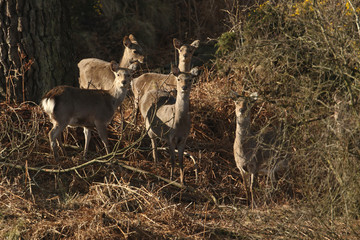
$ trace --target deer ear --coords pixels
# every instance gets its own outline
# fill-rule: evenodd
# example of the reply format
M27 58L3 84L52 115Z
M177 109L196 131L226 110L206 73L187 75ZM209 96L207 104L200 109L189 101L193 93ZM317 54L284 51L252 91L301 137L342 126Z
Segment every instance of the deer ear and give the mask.
M191 43L191 46L195 48L198 48L200 44L200 40L195 40L195 41Z
M180 71L178 67L174 66L172 66L171 69L171 73L175 75L176 76L178 76L180 73Z
M176 49L180 49L182 45L183 45L181 41L175 38L173 40L173 44L175 48Z
M113 60L112 60L110 64L110 67L111 71L115 73L116 72L119 70L119 64Z
M193 77L194 75L194 77L199 75L199 68L197 67L195 67L191 69L190 72Z
M131 43L132 43L131 39L127 36L125 36L123 40L123 45L126 47L130 47Z
M252 101L256 101L258 98L258 94L259 93L255 92L250 94L250 98Z
M133 34L130 34L129 37L130 41L135 44L137 44L137 41Z

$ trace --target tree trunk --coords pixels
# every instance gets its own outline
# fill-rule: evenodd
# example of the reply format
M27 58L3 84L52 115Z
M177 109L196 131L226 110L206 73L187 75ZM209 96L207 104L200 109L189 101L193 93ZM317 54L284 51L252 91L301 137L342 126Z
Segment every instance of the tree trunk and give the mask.
M71 42L70 31L71 21L67 9L68 6L65 0L0 0L0 98L6 98L10 102L20 102L26 100L38 101L47 90L57 85L64 84L72 85L76 75L76 66L74 59Z

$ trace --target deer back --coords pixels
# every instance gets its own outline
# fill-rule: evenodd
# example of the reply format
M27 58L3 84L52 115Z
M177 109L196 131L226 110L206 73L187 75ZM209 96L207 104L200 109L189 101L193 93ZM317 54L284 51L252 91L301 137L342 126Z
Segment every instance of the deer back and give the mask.
M170 74L166 75L167 74L151 73L145 73L132 81L132 89L135 98L140 98L147 92L153 90L162 90L171 91L171 90L176 88L176 77Z
M112 87L115 77L111 70L111 63L106 61L101 60L96 58L88 58L82 60L78 63L79 73L79 83L81 88L90 89L99 89L108 90ZM125 36L123 40L123 44L125 48L120 64L120 67L124 68L128 68L134 63L143 63L144 57L142 49L132 34L128 35L130 36Z
M111 63L109 62L94 58L89 58L81 60L78 64L80 71L79 83L81 88L88 89L100 89L109 90L113 85L115 77L113 73L110 68Z
M59 86L52 89L43 97L42 104L44 109L55 122L76 126L93 126L94 122L98 121L107 124L111 119L117 107L123 100L127 92L127 89L130 83L130 72L128 69L120 68L116 62L111 62L110 69L115 79L112 89L108 90L83 89L67 86Z
M54 102L54 107L51 112L47 111L51 119L59 123L66 123L72 126L84 126L93 127L95 121L100 121L106 123L110 121L115 111L115 107L113 103L114 99L107 91L99 90L88 90L76 88L68 86L58 86L49 91L44 97L43 99L52 99Z

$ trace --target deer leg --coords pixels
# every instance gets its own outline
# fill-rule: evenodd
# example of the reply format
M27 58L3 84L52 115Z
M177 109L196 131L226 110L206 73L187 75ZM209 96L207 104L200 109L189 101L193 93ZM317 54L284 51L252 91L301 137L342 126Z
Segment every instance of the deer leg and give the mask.
M271 184L272 182L273 187L276 187L280 178L283 176L288 168L288 163L286 159L282 160L281 160L275 164L274 168L271 170L270 174L271 180Z
M157 147L156 139L155 138L151 138L152 149L152 153L155 164L157 164L158 160Z
M50 145L53 152L54 158L56 160L58 160L58 142L62 148L61 134L62 132L67 125L67 124L62 125L54 124L53 127L49 133L49 135Z
M57 143L60 148L61 153L62 151L63 156L66 156L66 152L64 147L63 144L61 134L61 132L59 136L57 139Z
M254 198L254 186L257 185L257 174L251 173L250 178L250 187L251 201L251 205L252 209L255 208L256 208L256 204Z
M152 150L153 159L155 164L157 164L158 159L157 148L156 136L150 129L148 133L148 134L151 140Z
M174 170L175 166L175 147L172 141L167 142L169 143L169 149L170 157L171 165L170 176L170 180L172 180Z
M134 96L134 124L138 123L137 122L137 118L139 110L139 94L137 90L134 86L134 82L131 82L131 86Z
M135 118L135 125L136 123L139 109L138 102L139 104L139 100L137 96L136 97L134 93L134 104Z
M107 155L108 154L110 153L110 147L109 147L107 131L106 125L100 122L95 122L95 125L97 129L99 135L105 147Z
M181 143L180 145L179 143L178 150L178 156L180 171L180 182L181 184L185 184L185 179L183 165L183 156L185 147L185 143Z
M249 198L250 194L251 196L250 191L247 178L248 178L248 174L242 167L240 168L239 168L241 175L243 183L244 189L245 187L246 198L247 204L250 205L250 196Z
M50 146L52 150L53 154L55 160L58 160L58 148L57 137L56 133L57 133L58 126L54 126L50 132L49 133Z
M251 204L252 208L256 207L256 205L254 199L254 187L257 186L257 182L258 168L257 164L254 158L253 160L246 164L247 171L250 173L250 190Z
M84 152L83 153L84 158L85 158L88 151L89 144L91 137L91 132L89 128L84 127L83 129L85 140Z

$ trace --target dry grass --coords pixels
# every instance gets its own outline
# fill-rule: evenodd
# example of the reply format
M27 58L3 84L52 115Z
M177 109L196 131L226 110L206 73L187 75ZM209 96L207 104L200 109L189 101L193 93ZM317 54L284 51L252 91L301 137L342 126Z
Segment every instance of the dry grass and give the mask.
M357 16L360 10L359 2L350 8L352 1L323 1L319 2L303 1L265 1L261 4L254 6L240 14L230 14L232 29L219 39L218 64L222 71L237 76L238 81L233 84L234 89L240 84L247 92L258 91L265 105L257 123L257 129L267 128L276 129L279 123L285 130L282 139L291 150L290 172L287 179L294 194L306 204L311 205L319 216L335 219L339 217L351 221L360 217L359 200L360 193L357 187L360 177L357 165L360 154L358 142L360 138L359 121L359 50L359 20Z
M344 221L340 218L329 219L323 218L301 200L303 193L299 193L300 189L289 189L290 180L280 182L276 191L267 185L265 176L260 179L260 188L256 191L258 206L257 210L251 210L246 204L245 193L242 186L240 176L233 160L232 147L234 124L233 102L229 99L228 78L220 77L206 69L194 87L191 100L193 125L188 143L187 151L196 159L200 178L195 183L194 164L190 159L185 159L188 187L197 188L197 193L190 189L181 189L150 175L129 170L117 163L125 164L165 178L169 176L169 166L167 151L161 152L162 157L158 166L154 166L150 152L150 143L141 124L142 120L138 118L138 125L133 124L132 100L127 99L123 106L122 114L117 114L109 128L112 147L117 147L116 154L105 157L98 157L104 152L99 138L94 134L90 147L96 160L88 162L81 157L83 138L81 129L68 129L64 136L65 142L69 157L63 157L59 162L55 162L50 154L47 134L51 125L37 105L27 103L17 106L1 105L1 142L0 225L0 236L9 239L177 239L207 239L302 239L307 238L324 239L355 239L360 230L356 221ZM212 195L218 200L216 204L204 196ZM69 170L66 172L46 172L46 169L59 170Z
M360 233L359 212L359 111L358 97L359 87L357 28L353 18L344 12L340 13L337 5L318 5L315 12L307 12L309 5L293 5L306 13L289 17L296 9L286 4L272 5L268 3L244 12L231 15L235 44L217 60L216 66L204 67L200 78L194 85L191 96L191 113L193 123L186 150L197 161L196 165L187 157L184 163L188 188L182 188L168 182L170 168L168 151L160 151L160 162L155 166L151 157L150 144L140 117L135 125L131 96L127 98L108 129L114 153L106 155L98 136L94 133L90 145L90 159L83 159L81 154L84 138L81 129L67 129L63 135L68 155L56 162L51 155L47 134L51 126L41 109L33 102L16 105L0 104L0 238L9 239L357 239ZM252 210L248 206L240 175L234 163L232 146L234 138L235 121L232 91L245 94L255 91L259 92L260 99L253 109L253 130L258 132L281 129L284 145L290 160L290 167L275 187L269 184L266 176L260 176L259 186L255 191L257 208ZM326 20L350 22L342 28L326 28L320 31ZM340 117L336 120L333 115L337 110ZM180 173L175 168L175 178ZM198 170L197 182L194 171Z

